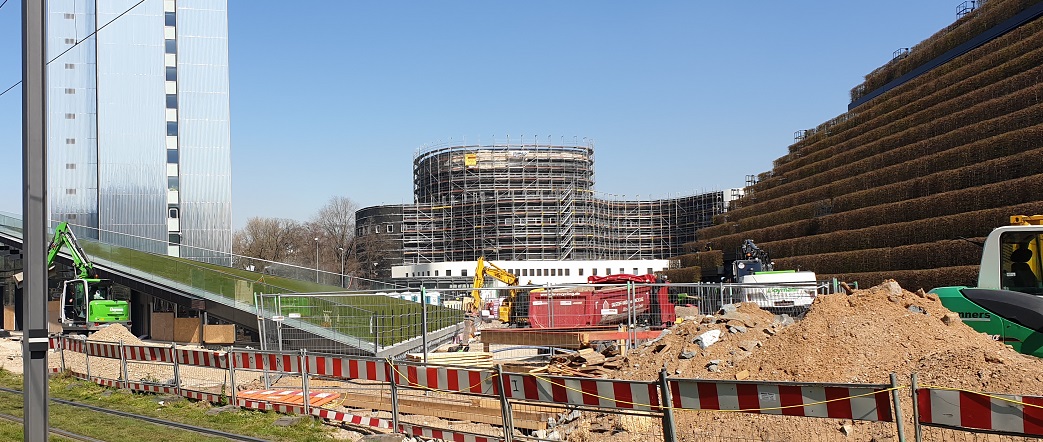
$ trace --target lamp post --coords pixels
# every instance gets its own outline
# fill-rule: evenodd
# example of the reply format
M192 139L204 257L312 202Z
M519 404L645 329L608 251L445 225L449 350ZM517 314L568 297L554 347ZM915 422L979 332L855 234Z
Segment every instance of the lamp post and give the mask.
M341 287L346 289L344 280L345 279L344 275L344 271L345 249L342 247L338 247L339 252L340 250L341 266L340 276L341 278Z
M314 237L315 243L315 265L316 279L316 283L319 283L319 266L318 262L319 244L319 239L317 236L315 239Z

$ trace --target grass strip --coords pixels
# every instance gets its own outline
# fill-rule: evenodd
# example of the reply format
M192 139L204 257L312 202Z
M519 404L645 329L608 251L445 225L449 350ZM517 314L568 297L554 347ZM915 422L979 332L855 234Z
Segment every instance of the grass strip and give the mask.
M124 390L114 390L67 376L51 377L49 384L50 397L206 428L276 441L331 441L332 428L314 419L306 417L296 424L288 427L274 426L274 421L284 415L272 412L240 410L212 415L206 414L214 405L173 396L134 393ZM98 413L80 408L58 404L50 404L51 426L104 440L142 440L143 435L152 440L198 442L224 439L145 423L132 419ZM0 396L0 413L21 416L21 399L3 392ZM0 369L0 386L15 389L22 389L22 376ZM0 440L20 440L20 438L10 439L0 437ZM171 431L170 437L160 432Z

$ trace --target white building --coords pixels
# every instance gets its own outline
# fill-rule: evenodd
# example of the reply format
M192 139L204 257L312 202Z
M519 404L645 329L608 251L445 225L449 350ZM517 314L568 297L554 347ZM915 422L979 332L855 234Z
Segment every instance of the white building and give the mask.
M561 261L499 261L493 262L496 266L518 277L520 285L534 285L557 284L586 283L589 276L604 276L612 274L631 274L644 275L668 269L668 259L647 259L645 260L593 260ZM392 266L392 278L408 279L421 282L428 279L432 281L465 278L473 278L477 269L477 261L459 261L396 266ZM501 284L486 277L487 286L503 286Z

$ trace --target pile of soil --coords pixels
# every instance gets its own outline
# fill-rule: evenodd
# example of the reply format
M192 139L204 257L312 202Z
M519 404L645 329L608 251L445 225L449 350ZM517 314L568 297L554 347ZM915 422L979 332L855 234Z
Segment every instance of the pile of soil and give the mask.
M1043 360L1021 354L962 323L956 314L945 308L935 295L903 290L895 281L888 281L873 288L855 291L852 295L838 294L819 296L803 318L789 326L786 318L775 316L750 304L742 304L734 311L699 321L686 321L671 328L659 341L638 348L614 377L622 379L654 380L665 363L671 377L712 379L887 384L891 372L898 374L899 385L909 385L909 374L916 372L919 384L954 387L977 391L1043 396ZM874 441L896 440L894 425L831 419L799 418L733 413L683 411L676 413L678 434L683 441L712 436L775 440L831 440ZM569 440L628 440L626 433L592 434L590 429L599 426L595 422L581 420L569 426ZM703 350L692 340L710 330L721 330L721 340ZM907 431L911 431L911 404L908 390L901 391ZM980 436L980 440L1017 440L1002 436Z

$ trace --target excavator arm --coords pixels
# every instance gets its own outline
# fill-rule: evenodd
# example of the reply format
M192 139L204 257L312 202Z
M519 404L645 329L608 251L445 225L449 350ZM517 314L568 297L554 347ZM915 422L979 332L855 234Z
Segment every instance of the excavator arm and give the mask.
M472 303L471 308L475 312L480 312L483 308L480 290L484 285L485 277L487 276L500 281L509 286L513 287L518 285L518 277L490 262L485 261L483 257L479 257L473 281L475 289L472 292ZM517 294L517 290L512 288L507 296L506 305L501 305L498 315L501 321L506 322L510 322L511 318L508 312L515 299Z
M53 263L57 255L63 246L67 246L70 254L73 260L73 265L79 278L95 278L93 264L89 259L77 241L74 234L66 222L61 222L57 227L48 248L47 257L47 267L49 268Z

